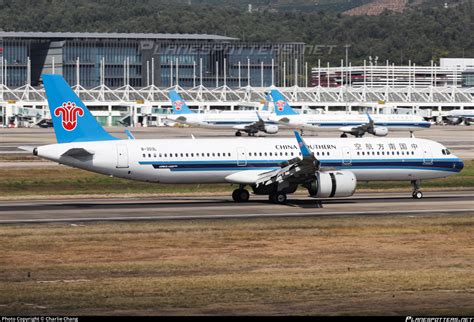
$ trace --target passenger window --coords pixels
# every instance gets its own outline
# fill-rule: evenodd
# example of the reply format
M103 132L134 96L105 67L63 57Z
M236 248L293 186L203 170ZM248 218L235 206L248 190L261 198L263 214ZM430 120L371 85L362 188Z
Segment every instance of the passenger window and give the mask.
M151 158L151 154L148 154L148 157Z
M360 155L360 152L358 150L357 155Z
M362 152L362 155L365 155L365 152Z
M146 154L143 154L143 157L146 157Z
M327 152L327 156L331 155L329 154L331 153Z
M285 152L285 156L288 156L288 152Z
M194 157L194 153L191 153L191 157Z
M210 157L210 153L207 153L207 157Z
M264 152L264 156L267 156L267 152Z
M316 152L316 155L319 156L321 154L318 152Z

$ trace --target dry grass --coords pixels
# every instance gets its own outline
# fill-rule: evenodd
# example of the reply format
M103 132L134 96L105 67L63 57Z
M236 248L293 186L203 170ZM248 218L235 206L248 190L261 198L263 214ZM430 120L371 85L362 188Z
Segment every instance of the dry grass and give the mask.
M474 314L474 219L473 215L439 216L420 217L345 217L301 219L203 221L74 225L24 225L0 227L0 314L265 314Z

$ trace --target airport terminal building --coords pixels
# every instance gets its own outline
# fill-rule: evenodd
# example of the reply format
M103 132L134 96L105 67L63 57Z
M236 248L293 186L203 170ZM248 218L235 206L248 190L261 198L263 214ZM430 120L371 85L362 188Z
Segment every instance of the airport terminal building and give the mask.
M293 71L295 67L302 71L304 59L304 43L259 43L245 42L238 39L224 36L201 34L84 33L53 32L0 32L0 55L4 72L2 83L12 87L25 85L29 82L33 86L38 86L41 73L53 73L62 74L71 85L80 83L84 88L92 88L103 84L113 89L123 86L124 82L133 87L145 87L153 84L159 87L168 87L178 84L183 87L194 87L198 84L209 87L217 87L225 83L231 87L240 87L250 84L256 86L268 86L281 83L283 70Z
M303 113L319 113L323 112L356 113L370 109L372 113L415 113L428 118L439 117L446 111L454 109L474 109L474 62L466 59L449 61L450 66L396 66L389 64L332 67L321 64L310 69L305 60L305 43L248 42L226 36L199 34L135 34L101 33L23 32L0 32L0 126L33 126L49 119L49 110L40 78L42 73L62 74L102 125L108 126L127 124L134 126L159 126L165 124L171 106L168 94L170 88L177 90L192 109L201 111L218 110L253 109L261 107L270 86L278 87L295 108Z

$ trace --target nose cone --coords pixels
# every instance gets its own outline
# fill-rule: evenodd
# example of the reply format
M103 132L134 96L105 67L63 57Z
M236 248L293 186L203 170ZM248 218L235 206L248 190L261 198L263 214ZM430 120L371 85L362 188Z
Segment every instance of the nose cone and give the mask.
M456 172L461 172L464 167L464 163L462 159L456 157L454 161L453 160L452 169Z
M457 168L459 172L463 170L462 169L464 168L464 163L462 159L458 159L457 162L456 168Z

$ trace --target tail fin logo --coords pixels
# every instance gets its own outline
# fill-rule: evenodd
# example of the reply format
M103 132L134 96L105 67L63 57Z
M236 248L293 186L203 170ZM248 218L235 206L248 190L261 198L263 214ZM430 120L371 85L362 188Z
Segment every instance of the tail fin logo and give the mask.
M283 100L280 100L275 103L275 104L277 107L279 111L283 111L284 108L286 104Z
M175 101L174 104L175 108L177 111L181 110L181 107L184 103L183 102L178 100L179 101Z
M61 117L62 121L62 125L65 130L70 131L74 130L77 125L77 116L81 117L84 116L84 110L73 102L64 102L61 106L57 107L54 111L54 115L57 117Z

